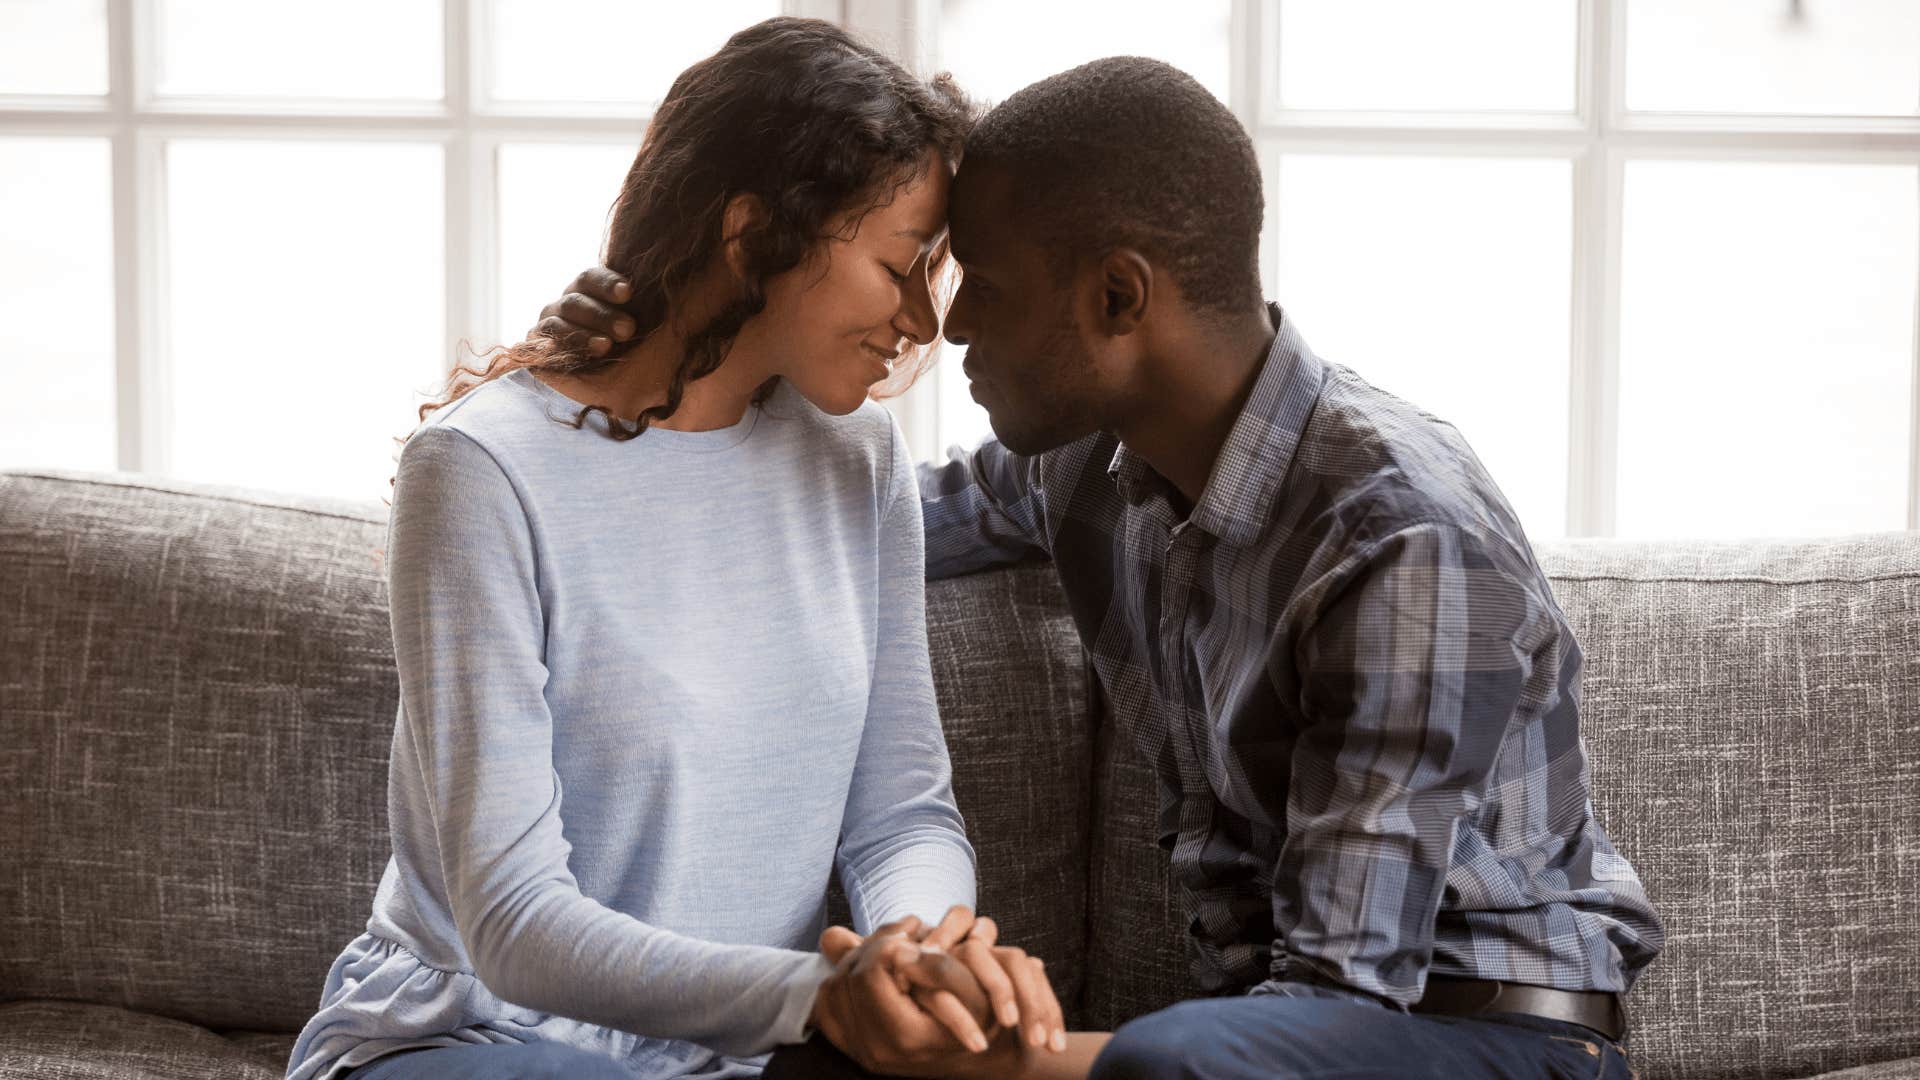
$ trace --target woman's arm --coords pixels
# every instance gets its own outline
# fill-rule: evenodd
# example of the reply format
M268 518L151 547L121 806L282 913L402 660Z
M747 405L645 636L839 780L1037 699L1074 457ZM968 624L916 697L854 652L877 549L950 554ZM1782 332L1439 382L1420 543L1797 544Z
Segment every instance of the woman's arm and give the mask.
M552 765L553 721L545 700L545 623L538 585L537 535L506 468L485 448L461 431L438 424L420 429L406 444L398 467L389 537L391 612L402 704L396 763L395 813L423 816L436 841L451 914L478 978L499 997L526 1007L650 1036L692 1040L733 1055L750 1055L799 1038L819 984L832 969L817 953L701 941L649 925L583 895L568 865L570 846L562 832L562 790Z
M896 426L892 431L892 457L879 525L874 664L865 725L844 815L837 863L858 933L912 915L936 925L952 905L974 906L976 862L951 791L950 763L934 695L925 626L924 535L910 452Z

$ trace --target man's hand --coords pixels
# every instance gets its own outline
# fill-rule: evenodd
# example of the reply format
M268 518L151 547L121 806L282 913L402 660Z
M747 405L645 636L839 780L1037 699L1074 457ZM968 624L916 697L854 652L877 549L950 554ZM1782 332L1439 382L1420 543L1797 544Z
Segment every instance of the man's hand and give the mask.
M990 1045L981 1024L990 1023L987 998L967 968L943 951L924 949L916 937L924 930L917 918L882 927L865 940L844 927L830 927L821 937L821 952L836 965L836 971L819 987L811 1021L829 1040L868 1071L901 1076L941 1076L953 1073L961 1062Z
M1044 1047L1057 1052L1067 1049L1063 1013L1044 970L1044 962L1018 948L997 946L997 925L991 918L975 917L970 908L955 905L937 925L918 934L923 948L936 947L949 953L966 966L986 993L1000 1026L1019 1032L1016 1038L1032 1048Z
M528 332L528 337L548 337L570 348L583 348L591 356L606 356L615 344L631 339L637 330L633 318L616 307L632 298L631 284L624 277L603 267L591 267L583 271L568 285L560 298L542 310L540 321Z

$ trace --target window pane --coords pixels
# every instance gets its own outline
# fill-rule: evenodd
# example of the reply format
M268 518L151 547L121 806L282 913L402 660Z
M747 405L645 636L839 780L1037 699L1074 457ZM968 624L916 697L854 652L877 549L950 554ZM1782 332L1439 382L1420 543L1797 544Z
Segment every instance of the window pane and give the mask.
M1094 10L1081 5L1033 3L1029 0L948 0L942 5L939 32L940 66L951 71L968 94L988 102L997 102L1036 80L1097 58L1114 55L1143 55L1163 60L1191 74L1222 101L1228 101L1230 0L1198 0L1176 5L1147 0L1109 0Z
M0 0L0 94L105 94L109 91L105 3L99 0Z
M1565 534L1571 269L1571 172L1567 161L1286 155L1279 166L1276 223L1280 254L1277 296L1315 352L1460 428L1535 539Z
M1791 114L1910 115L1920 112L1920 2L1901 0L1630 0L1627 10L1626 104L1636 110Z
M781 0L711 0L673 5L610 3L605 0L490 0L492 99L532 102L604 102L646 107L660 102L681 70L718 50L733 33L783 11Z
M442 98L444 53L440 4L435 0L330 0L326 3L263 3L258 0L156 0L157 42L156 93L163 95L232 95L253 97L436 100Z
M944 451L953 446L971 448L992 434L987 412L971 398L969 391L969 383L961 367L966 357L966 348L943 343L935 369L923 378L935 380L938 460L944 460Z
M499 150L499 344L521 340L540 312L580 270L599 263L611 210L638 146L634 144L508 144Z
M1916 290L1920 171L1913 166L1662 162L1633 162L1627 166L1623 245L1618 532L1630 536L1803 535L1904 528Z
M0 468L23 466L111 470L116 463L113 254L111 233L110 150L104 138L0 138L0 277Z
M1292 0L1280 4L1278 73L1281 105L1299 109L1573 111L1575 104L1578 13L1573 0Z
M187 140L170 143L167 154L169 342L174 472L191 479L367 498L385 496L396 449L393 439L413 430L418 391L437 390L444 364L442 156L438 146L413 144L291 143Z

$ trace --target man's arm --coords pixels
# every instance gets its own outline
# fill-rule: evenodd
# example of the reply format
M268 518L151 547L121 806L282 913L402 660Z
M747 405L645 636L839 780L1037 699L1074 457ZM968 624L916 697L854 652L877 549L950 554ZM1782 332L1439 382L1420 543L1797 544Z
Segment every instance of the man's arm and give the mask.
M930 579L950 577L1050 554L1041 483L1041 458L1016 455L994 439L989 439L971 453L954 450L945 464L922 463L917 470L926 534L926 573Z
M1274 884L1276 935L1272 979L1255 992L1339 995L1409 1006L1421 997L1457 827L1480 808L1506 733L1542 708L1535 660L1557 641L1557 627L1540 595L1477 537L1452 525L1412 525L1373 544L1323 581L1319 612L1293 643L1306 719L1292 758L1286 835Z

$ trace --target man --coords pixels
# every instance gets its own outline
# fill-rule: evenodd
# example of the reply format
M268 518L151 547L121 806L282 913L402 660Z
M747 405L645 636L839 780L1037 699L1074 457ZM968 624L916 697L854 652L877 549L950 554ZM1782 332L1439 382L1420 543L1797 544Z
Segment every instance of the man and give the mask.
M949 242L965 277L944 322L998 439L921 477L930 576L950 576L1041 554L1055 564L1113 716L1160 777L1160 837L1189 917L1196 1000L1077 1041L1097 1078L1163 1077L1558 1075L1570 1063L1589 1075L1628 1076L1620 998L1661 946L1662 929L1636 876L1593 819L1577 715L1581 653L1509 505L1456 430L1314 356L1289 317L1260 298L1257 250L1264 202L1254 148L1234 117L1191 78L1158 61L1111 57L1047 79L1016 94L981 120L953 183ZM549 310L546 333L610 332L619 314L576 292ZM587 273L575 287L610 300L608 278ZM1007 1069L1060 1069L1073 1054L1038 1063L1030 1053Z

